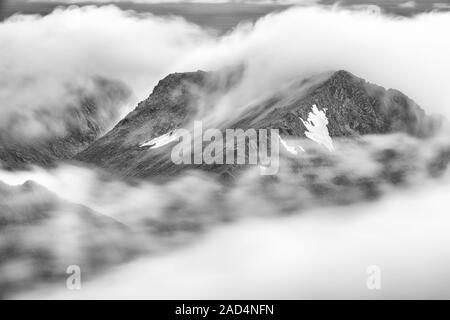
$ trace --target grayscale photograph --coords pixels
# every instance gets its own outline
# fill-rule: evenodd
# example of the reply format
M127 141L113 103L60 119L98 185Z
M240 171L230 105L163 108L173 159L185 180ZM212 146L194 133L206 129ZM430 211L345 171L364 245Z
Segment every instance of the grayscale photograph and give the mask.
M179 301L158 319L212 318L216 315L250 316L279 315L283 307L269 301L299 300L450 300L450 0L18 0L0 0L0 300L124 300Z

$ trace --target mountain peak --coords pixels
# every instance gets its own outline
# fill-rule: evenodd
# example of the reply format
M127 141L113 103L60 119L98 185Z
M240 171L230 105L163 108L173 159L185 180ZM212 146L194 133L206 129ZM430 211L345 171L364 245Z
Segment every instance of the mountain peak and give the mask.
M339 70L324 78L303 80L302 84L306 90L294 86L255 106L228 127L246 129L277 128L282 136L305 137L306 128L302 119L307 119L313 105L317 105L319 110L326 110L329 132L332 137L403 132L416 136L425 136L433 130L432 122L417 104L399 91L387 90L382 87L371 84L345 70ZM170 74L158 83L150 96L144 101L112 130L75 157L79 161L91 163L122 175L144 177L180 170L170 163L170 153L165 147L153 149L141 148L142 143L167 134L178 128L185 127L194 120L200 99L213 92L226 92L240 80L239 73L234 70L227 74L202 71Z
M182 82L188 82L192 83L201 84L205 79L209 72L199 70L195 72L180 72L172 73L160 80L153 90L152 95L154 95L167 92L169 90L173 90L180 86Z

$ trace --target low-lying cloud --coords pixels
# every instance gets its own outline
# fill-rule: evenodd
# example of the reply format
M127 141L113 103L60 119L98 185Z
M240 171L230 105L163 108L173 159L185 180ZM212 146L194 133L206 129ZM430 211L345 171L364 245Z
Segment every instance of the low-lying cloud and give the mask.
M275 180L268 180L259 175L255 166L226 188L208 174L188 173L163 185L147 182L132 185L116 179L107 179L98 172L84 168L67 166L51 171L36 170L32 172L15 173L0 171L0 180L12 185L21 184L31 179L70 203L61 204L41 217L34 212L25 225L15 228L14 218L24 211L21 206L32 196L36 207L44 202L39 196L29 192L12 194L6 202L16 215L7 216L0 237L0 251L15 253L14 249L20 242L20 250L15 257L7 256L0 265L3 282L13 287L0 286L8 296L23 298L142 298L201 299L359 298L447 298L450 293L446 282L449 277L449 239L448 209L449 175L443 171L438 179L430 179L429 164L445 150L448 158L448 140L433 140L428 143L403 135L365 136L361 141L336 141L336 152L330 154L314 144L302 143L308 151L298 160L306 166L301 170L293 170L286 164ZM77 292L66 290L63 272L69 263L82 267L83 289ZM382 290L368 290L366 269L373 264L381 268ZM308 167L315 157L323 160L327 153L331 164ZM81 208L72 206L76 203L95 212L86 211L78 220L72 216ZM56 272L52 283L35 271ZM133 251L139 252L141 259L122 266L116 264L131 260ZM400 172L401 182L389 180ZM122 225L106 223L110 217ZM43 258L36 257L35 252L44 252Z
M99 77L120 81L133 90L134 97L142 98L150 93L154 84L169 72L174 70L173 65L187 52L191 51L200 42L209 39L207 32L178 18L161 19L151 16L137 17L132 13L123 12L114 7L92 8L80 8L58 9L48 16L15 16L0 24L0 40L2 47L0 54L0 95L1 117L0 126L4 127L12 116L18 113L27 114L30 124L39 124L41 120L34 116L37 110L45 110L55 114L62 108L76 104L78 91L92 92L92 79ZM138 101L132 98L125 107L128 111ZM27 122L20 129L28 130Z
M32 299L39 297L45 299L139 299L449 299L450 291L447 284L450 278L448 206L449 186L442 186L428 186L427 190L416 190L413 197L408 193L394 194L383 202L365 204L360 206L314 210L299 216L267 220L249 219L240 223L214 230L201 242L185 249L162 256L143 258L100 275L92 282L85 283L81 291L69 291L58 286L48 290L40 290L23 294L19 298ZM381 277L381 290L369 290L366 284L371 274L366 272L370 266L379 267Z

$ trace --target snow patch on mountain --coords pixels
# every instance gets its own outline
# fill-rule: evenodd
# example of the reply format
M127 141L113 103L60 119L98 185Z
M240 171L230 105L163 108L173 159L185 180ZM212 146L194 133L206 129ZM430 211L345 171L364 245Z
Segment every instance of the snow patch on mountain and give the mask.
M285 150L293 155L298 155L298 151L304 152L305 151L302 147L298 145L294 146L290 145L284 140L279 136L279 139L281 143L285 149Z
M175 131L171 131L167 133L148 141L140 145L141 149L143 147L149 147L150 149L154 148L158 148L168 144L175 141L178 141L179 137L180 137L176 130Z
M333 143L331 138L327 127L328 121L325 111L328 109L319 110L316 105L312 105L312 112L310 112L306 121L301 118L300 119L308 130L305 132L305 136L321 145L325 146L330 152L334 150Z

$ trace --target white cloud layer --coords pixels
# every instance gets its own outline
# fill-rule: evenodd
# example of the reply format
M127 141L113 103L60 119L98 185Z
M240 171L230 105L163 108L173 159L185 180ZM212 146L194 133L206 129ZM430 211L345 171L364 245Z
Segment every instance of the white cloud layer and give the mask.
M0 42L2 46L0 53L0 97L1 115L0 126L8 124L9 116L18 112L31 114L38 109L52 110L65 106L74 99L72 93L73 89L83 88L88 89L92 78L100 76L109 79L116 79L123 82L132 89L134 94L141 99L150 93L154 84L169 72L174 70L173 65L180 60L185 53L193 50L200 40L203 43L209 39L207 33L195 25L189 24L179 18L162 19L151 16L140 18L111 6L97 9L92 7L81 9L77 8L59 9L44 17L36 16L15 16L0 24ZM138 101L134 99L128 109Z
M226 113L274 91L294 79L332 70L345 69L372 82L401 90L415 100L428 111L442 113L450 117L450 83L447 78L450 73L450 43L447 32L450 28L450 13L429 13L410 18L396 18L374 13L369 10L353 11L336 8L295 8L261 18L255 25L242 25L228 34L220 37L178 18L161 18L150 15L140 15L121 11L114 6L59 9L47 16L16 16L0 24L0 40L2 44L0 55L0 98L3 123L8 119L8 114L17 110L34 110L36 106L58 107L68 100L67 84L87 85L89 77L96 76L121 80L132 89L136 97L128 107L128 111L137 101L147 97L158 80L171 72L204 69L208 70L245 64L247 68L242 84L216 106Z
M235 224L214 229L201 241L183 249L163 255L143 258L100 275L91 281L83 283L83 289L79 291L70 291L58 285L50 288L27 292L15 297L23 299L237 299L448 299L450 295L448 283L450 262L448 201L449 181L441 185L428 184L422 188L393 194L381 201L352 206L335 207L305 212L301 215L271 219L260 219L250 218ZM380 268L381 290L369 290L366 284L369 277L367 268L374 265Z
M209 69L239 62L248 65L240 97L253 97L277 88L281 84L294 78L333 70L344 69L375 83L403 91L430 112L440 112L450 116L450 100L448 75L450 71L450 43L447 39L446 32L450 26L450 13L436 13L422 14L412 18L395 18L363 11L332 10L315 8L295 8L279 14L270 15L259 20L254 27L242 27L213 45L199 48L185 59L184 65L192 65Z

